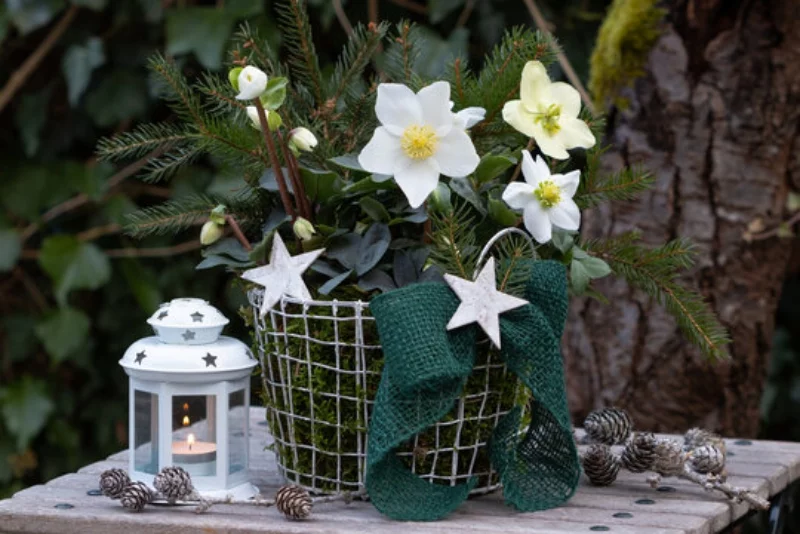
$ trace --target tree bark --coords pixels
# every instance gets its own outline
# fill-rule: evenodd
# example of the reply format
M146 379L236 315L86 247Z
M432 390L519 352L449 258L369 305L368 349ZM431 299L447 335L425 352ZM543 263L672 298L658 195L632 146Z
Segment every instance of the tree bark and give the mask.
M767 229L776 226L786 217L785 202L789 188L800 189L800 12L795 0L671 0L665 30L649 57L645 74L630 93L630 107L611 116L609 128L610 151L605 162L610 169L641 162L657 176L654 188L633 202L606 206L585 214L583 232L587 237L607 237L638 228L646 242L654 245L683 235L698 243L698 263L684 281L701 289L731 334L730 361L712 365L682 337L671 317L642 293L630 290L625 281L609 278L596 285L612 302L608 305L586 299L574 302L564 340L571 409L578 423L594 408L615 405L629 410L638 428L679 432L697 424L730 435L754 436L758 430L759 410L771 345L775 312L792 242L775 237L749 243L742 238L750 222L760 219Z

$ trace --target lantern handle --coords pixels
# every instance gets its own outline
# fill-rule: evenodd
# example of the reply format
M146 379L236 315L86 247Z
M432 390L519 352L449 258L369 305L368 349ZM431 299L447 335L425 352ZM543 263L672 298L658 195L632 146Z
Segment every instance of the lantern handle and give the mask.
M528 233L516 227L509 227L499 231L485 244L480 253L473 274L473 278L476 278L485 263L488 259L488 255L495 244L501 239L512 234L517 234L523 237L530 248L534 259L538 257L536 250L536 244Z

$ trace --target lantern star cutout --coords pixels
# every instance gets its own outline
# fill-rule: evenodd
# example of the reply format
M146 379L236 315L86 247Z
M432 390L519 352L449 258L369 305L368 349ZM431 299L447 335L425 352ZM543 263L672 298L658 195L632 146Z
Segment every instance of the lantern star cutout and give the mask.
M141 366L143 359L146 358L146 354L144 350L143 351L136 353L135 363L137 363Z
M301 276L310 266L325 250L321 249L295 256L290 255L280 235L276 232L273 238L272 247L269 264L242 272L242 278L264 287L264 293L260 311L262 318L284 295L306 300L311 300L310 293Z
M451 318L446 327L448 331L473 323L477 323L497 348L501 348L499 316L503 313L527 305L528 301L501 292L496 289L495 266L494 258L490 258L486 263L474 282L448 274L444 275L445 281L462 302Z
M216 362L217 356L212 355L211 353L207 353L207 355L201 359L205 361L206 365L206 367L212 366L216 368Z

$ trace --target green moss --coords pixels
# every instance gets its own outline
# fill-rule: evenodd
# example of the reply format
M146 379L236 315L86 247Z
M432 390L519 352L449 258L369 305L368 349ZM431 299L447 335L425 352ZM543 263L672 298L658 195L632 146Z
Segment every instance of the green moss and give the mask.
M656 7L658 0L614 0L599 31L597 41L590 62L590 75L589 88L593 95L598 108L603 108L610 99L616 105L625 107L628 103L617 95L624 86L630 86L636 78L643 74L648 55L661 33L661 22L666 12L663 8Z
M359 443L359 434L366 431L365 411L369 411L378 387L383 360L381 350L369 347L379 343L374 321L363 320L364 356L361 363L354 343L356 320L348 309L340 309L336 320L308 319L308 332L302 318L288 318L280 333L266 334L265 339L269 342L265 362L278 380L267 380L262 394L267 410L268 423L274 436L284 435L288 443L290 433L299 445L296 449L276 443L275 449L290 479L322 491L355 490L363 476L364 461L355 453L366 450L366 443ZM458 456L457 474L465 474L474 460L473 472L489 472L488 447L479 447L473 460L474 444L487 442L496 423L495 418L486 418L500 405L505 412L516 404L525 405L528 396L500 363L499 354L489 350L487 342L479 348L476 367L484 364L490 357L493 364L486 369L475 371L468 381L464 391L465 408L459 434L458 414L456 409L441 421L454 424L440 426L438 432L439 448L453 448L457 434L461 449ZM432 428L419 435L416 445L409 443L400 452L417 473L451 476L453 467L453 452L436 453L437 431ZM489 476L479 477L479 487L490 483ZM488 383L491 392L484 398L481 394ZM337 471L341 473L341 488L335 482ZM338 353L332 341L340 340ZM300 314L300 307L286 312ZM366 378L359 371L365 366L367 370ZM312 339L308 344L301 336L307 335ZM496 474L492 474L491 483L496 483ZM280 355L290 354L296 361Z

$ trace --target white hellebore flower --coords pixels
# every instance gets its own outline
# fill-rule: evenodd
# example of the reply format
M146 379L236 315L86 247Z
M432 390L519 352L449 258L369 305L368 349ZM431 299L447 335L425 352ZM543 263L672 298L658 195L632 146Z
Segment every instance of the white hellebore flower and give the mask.
M246 113L252 124L256 129L261 130L260 120L258 114L257 108L254 106L246 106ZM265 113L268 113L268 110L265 110Z
M437 186L440 174L451 177L462 177L474 172L479 162L479 158L463 123L450 111L450 84L441 80L425 87L416 94L404 85L383 83L378 86L375 112L381 125L376 129L372 138L358 156L359 165L369 172L393 176L412 208L419 207Z
M528 151L523 151L522 172L526 182L512 182L506 188L501 198L513 209L522 210L524 225L538 243L546 243L552 238L552 225L565 230L578 230L580 223L580 211L572 199L579 185L580 171L576 170L563 175L559 174L551 174L549 168L542 158L538 156L535 162Z
M318 140L311 131L304 127L297 127L289 132L289 142L296 148L301 151L311 152L318 145Z
M578 118L581 106L581 100L578 91L568 84L561 82L551 82L543 64L538 61L528 61L523 69L520 90L520 99L508 101L503 107L503 119L517 130L535 140L539 148L544 154L557 159L568 159L567 150L578 147L591 148L596 142L595 138L586 123Z
M484 108L478 107L468 107L454 114L456 122L464 129L468 129L479 122L483 121L485 117L486 111ZM453 104L452 101L450 104L452 109Z
M262 93L266 90L267 81L268 79L266 73L253 66L247 66L243 68L238 77L238 87L240 92L236 97L237 100L251 100L260 97Z

